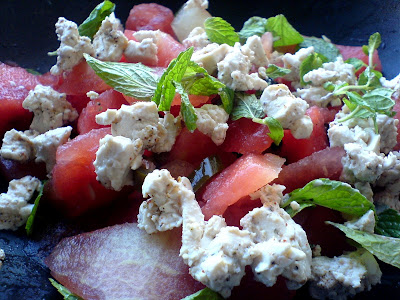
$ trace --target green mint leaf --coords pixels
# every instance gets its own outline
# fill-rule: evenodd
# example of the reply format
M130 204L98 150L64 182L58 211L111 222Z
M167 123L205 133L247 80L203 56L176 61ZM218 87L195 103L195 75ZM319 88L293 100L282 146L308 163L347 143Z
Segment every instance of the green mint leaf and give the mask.
M310 182L302 188L294 190L289 194L289 198L281 207L287 207L291 201L295 201L301 204L305 203L323 206L335 210L354 216L360 217L370 210L375 210L374 205L355 189L348 184L338 181L321 178L322 179L317 179Z
M290 205L285 207L285 210L292 218L298 213L304 209L308 207L315 207L315 205L307 203L303 203L299 204L300 208L296 210L292 209L292 207Z
M243 117L253 119L257 118L259 119L265 116L261 102L256 97L254 94L236 93L235 96L235 103L231 115L231 120L237 120Z
M185 123L186 127L192 132L197 128L196 121L197 121L197 117L196 112L194 108L189 99L189 96L180 83L174 81L173 84L175 87L177 92L180 94L181 98L181 104L180 108L181 114Z
M220 89L225 87L224 84L213 77L209 75L207 71L196 63L192 61L190 61L181 82L183 86L190 94L195 95L205 95L207 96L217 94L219 93Z
M205 31L209 40L213 43L223 44L227 44L233 47L236 42L239 42L239 37L238 33L236 33L234 28L228 22L223 19L219 17L212 17L206 19L204 23Z
M183 300L223 300L224 298L219 294L208 288L205 288L197 292L182 299Z
M300 66L299 73L300 77L300 81L303 86L310 83L311 82L305 82L303 78L304 75L313 70L322 67L323 63L327 62L328 60L325 56L319 53L313 53L308 56L308 57L304 59Z
M238 34L239 34L240 40L241 43L245 43L247 39L248 38L254 35L261 36L266 32L267 19L265 18L255 16L250 18L244 23L243 27Z
M400 269L400 239L396 238L388 237L380 235L368 233L363 231L355 230L349 228L344 225L331 222L326 222L332 225L344 232L347 237L355 241L368 251L379 259L384 262L392 265Z
M25 229L28 236L31 236L33 232L35 216L39 205L40 200L43 194L43 192L44 186L46 182L43 182L40 188L39 193L36 198L34 202L34 205L30 214L27 220L27 222L25 226Z
M396 210L392 209L387 209L382 212L378 214L378 219L376 223L375 232L381 235L383 235L391 237L400 238L400 215Z
M347 63L353 65L355 68L356 73L358 71L363 67L365 67L368 65L366 64L361 60L357 58L350 58L345 61L345 63Z
M116 90L128 96L134 97L140 100L149 100L154 95L157 85L158 77L154 74L152 69L141 64L112 62L104 62L96 59L87 54L84 54L86 61L99 77L103 79L105 82Z
M234 103L234 97L235 95L234 90L231 89L225 86L224 88L221 88L218 94L219 94L221 99L222 105L225 111L229 114L232 112Z
M266 117L262 119L257 118L253 118L252 121L257 123L266 125L268 128L270 132L268 135L274 142L277 146L279 145L281 141L284 136L284 131L280 122L272 117Z
M270 78L275 79L279 77L281 77L290 73L292 71L289 69L283 68L278 66L274 64L269 64L268 68L266 70L266 75Z
M223 167L221 160L216 156L212 156L204 159L201 163L199 167L194 171L190 177L189 176L193 189L193 191L196 192L207 182L208 182L210 178L219 172L222 171Z
M78 27L79 34L82 36L86 36L92 39L93 37L96 33L101 25L102 21L113 12L114 12L115 8L115 4L110 1L104 1L96 6L90 14L88 18Z
M35 70L30 68L26 68L25 70L29 73L35 75L43 75L41 73Z
M313 46L315 51L316 52L321 54L325 56L328 60L333 62L336 61L337 57L341 55L340 52L336 46L332 43L321 38L313 37L304 37L304 41L298 45L302 48L307 48L311 46Z
M374 111L380 113L385 114L391 110L395 104L395 102L391 97L394 92L392 89L382 88L377 88L368 92L362 96L363 102L364 100L364 105Z
M364 45L363 47L362 45L362 49L364 53L364 54L368 55L369 61L368 59L368 63L369 67L373 69L373 55L375 50L380 46L381 42L381 37L379 33L377 32L376 32L369 37L368 46Z
M293 45L300 44L304 40L300 33L292 27L292 26L287 20L283 14L268 18L266 27L268 31L272 32L274 37L279 37L279 39L274 42L274 47Z
M374 70L369 67L367 67L364 71L364 72L360 74L358 81L358 85L363 86L368 84L368 87L373 88L381 87L382 86L379 79L382 77L382 73L378 71Z
M49 278L49 280L51 283L64 298L66 300L83 300L82 298L76 295L71 292L65 287L51 278Z
M189 65L191 57L193 53L193 47L191 47L186 50L180 53L177 58L171 61L167 69L165 70L158 83L156 90L152 99L158 106L159 111L169 111L175 94L175 87L173 83L174 81L180 83L184 76L187 68Z

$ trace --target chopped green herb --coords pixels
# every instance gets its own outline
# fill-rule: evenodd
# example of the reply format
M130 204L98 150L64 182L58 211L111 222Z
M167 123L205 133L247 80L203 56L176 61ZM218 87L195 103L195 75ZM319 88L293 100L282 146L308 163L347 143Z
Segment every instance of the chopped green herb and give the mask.
M191 176L190 176L193 189L194 192L196 192L213 176L222 170L223 166L222 163L218 157L214 156L210 157L208 157L203 160L200 164L199 168L198 168L193 172Z
M281 14L274 17L269 17L267 21L266 30L272 32L274 37L279 37L279 39L274 42L274 47L284 46L295 45L302 43L304 39L298 31L294 29L290 23L289 23L284 15Z
M248 38L254 35L261 36L268 30L266 28L268 20L265 18L255 16L250 18L244 23L243 27L238 34L239 34L240 40L241 43L245 43L247 39Z
M64 298L64 300L82 300L84 299L76 295L69 291L70 290L66 288L62 285L51 278L49 278L49 280L51 283L58 291Z
M197 292L182 299L183 300L223 300L224 298L219 294L208 288L205 288Z
M284 136L284 132L282 126L279 121L271 117L266 117L262 119L256 118L252 118L253 122L261 124L267 125L268 128L270 132L268 135L274 142L277 145L279 145Z
M304 41L299 45L302 48L306 48L312 46L314 47L315 52L319 53L326 57L328 61L336 61L337 57L341 55L339 50L338 49L334 44L330 42L325 39L314 37L304 37Z
M290 71L292 70L281 67L280 67L274 64L269 64L269 65L266 69L266 74L269 78L274 79L284 76L292 72Z
M187 129L193 132L197 127L196 123L197 119L196 111L195 110L189 99L189 96L180 83L174 81L173 83L176 88L176 90L181 96L181 105L180 110Z
M238 33L236 33L234 28L228 22L223 19L219 17L212 17L206 19L204 23L205 31L209 40L214 43L223 44L227 44L233 46L237 42L239 42L239 37Z
M25 229L28 236L31 236L33 232L34 225L34 221L36 216L37 208L38 210L40 200L43 194L43 192L44 186L46 182L43 182L40 188L39 193L36 198L34 202L34 205L30 214L27 220L27 222L25 226Z
M110 1L104 1L96 6L90 14L88 18L78 27L79 34L82 36L86 36L92 39L100 27L103 20L113 12L114 12L115 8L115 4Z
M313 53L303 60L300 66L299 74L300 78L300 81L303 86L307 84L310 84L312 82L305 82L303 78L305 74L315 69L322 67L323 63L328 62L328 59L323 55L319 53Z
M368 65L366 64L361 60L357 58L350 58L345 61L345 63L347 63L353 65L355 68L356 73L358 71L363 67L365 67Z
M382 212L378 214L378 219L376 223L375 232L379 234L391 237L400 238L400 215L396 210L392 209L387 209Z

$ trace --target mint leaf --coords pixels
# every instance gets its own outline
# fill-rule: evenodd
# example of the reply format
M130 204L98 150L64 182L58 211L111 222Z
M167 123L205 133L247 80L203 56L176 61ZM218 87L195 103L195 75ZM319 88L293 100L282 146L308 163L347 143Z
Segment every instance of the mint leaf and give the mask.
M315 205L307 203L302 203L298 205L300 205L300 208L297 210L292 209L290 205L285 207L285 210L292 218L298 213L304 209L308 207L315 207Z
M204 68L200 67L196 62L190 61L184 75L182 79L182 84L189 93L193 95L205 95L207 96L217 94L219 93L220 89L225 87L224 84L208 74L208 73Z
M102 21L113 12L114 12L115 8L115 4L110 1L104 1L96 6L90 14L88 18L78 27L79 34L82 36L86 36L92 39L93 37L96 33L101 25Z
M222 163L218 157L214 156L210 157L208 157L203 160L198 168L193 172L191 176L190 175L191 181L190 179L193 189L193 191L196 192L213 176L222 170L223 166Z
M382 212L378 214L378 219L376 223L375 232L379 234L391 237L400 238L400 215L396 210L392 209L387 209Z
M382 88L376 88L366 93L362 96L363 102L364 100L364 105L374 111L379 113L386 114L392 109L395 104L395 102L391 97L394 92L392 89Z
M321 54L317 53L313 53L303 60L300 66L299 71L300 81L302 85L305 85L311 83L309 82L305 82L303 78L304 75L313 70L322 67L323 63L328 62L327 58Z
M281 141L284 136L284 132L282 126L279 121L275 119L272 117L266 117L262 119L257 118L253 118L252 121L257 123L267 125L269 130L270 130L270 133L268 133L268 136L274 141L275 145L279 145Z
M367 85L368 85L369 88L373 88L380 87L382 86L379 79L382 77L382 73L378 71L374 70L369 67L367 67L364 71L364 72L360 74L358 81L358 85L362 86Z
M236 42L239 42L239 35L235 31L231 24L219 17L212 17L206 19L204 23L205 31L209 40L213 43L223 44L227 44L233 47Z
M279 37L279 39L274 42L274 47L293 45L300 44L304 40L300 33L292 27L293 26L289 23L284 15L281 14L273 17L268 18L267 22L266 29L272 33L274 37Z
M369 37L368 46L365 45L361 47L365 55L368 55L368 64L371 69L373 69L373 55L375 50L380 46L381 42L381 37L379 33L377 32L376 32Z
M197 292L182 299L183 300L223 300L224 298L219 294L208 288L205 288Z
M31 236L33 232L33 226L36 214L39 204L41 198L43 194L43 192L44 186L46 182L43 182L40 188L39 193L36 198L34 202L34 205L30 214L27 220L27 222L25 226L25 229L28 236Z
M231 113L233 109L234 101L234 94L235 96L234 90L231 89L225 86L225 87L220 89L219 93L223 107L228 114L232 114Z
M196 121L197 121L197 117L196 112L194 108L189 99L189 96L180 83L174 81L173 84L176 88L176 92L180 93L181 99L181 104L180 108L181 114L185 123L186 127L192 132L197 128Z
M258 100L254 94L236 93L235 102L231 115L231 120L237 120L244 117L252 119L257 118L263 118L265 115L261 102Z
M134 97L140 100L149 100L154 95L157 85L158 77L154 74L152 69L141 64L142 63L136 63L104 62L96 59L87 54L84 54L86 61L99 77L103 79L105 82L116 90L128 96Z
M329 42L324 39L315 37L304 37L304 41L298 45L302 48L307 48L313 45L315 52L322 54L326 57L328 61L332 61L332 62L336 61L337 57L341 55L339 50L338 49L333 43Z
M84 299L76 295L69 291L70 290L66 288L62 285L51 278L49 278L49 280L51 283L58 291L64 298L66 300L82 300Z
M243 27L238 34L239 34L240 39L241 43L245 43L246 39L254 35L261 36L266 32L267 19L265 18L255 16L250 18L244 23Z
M302 188L294 190L289 195L289 199L281 206L285 208L293 201L303 204L303 203L323 206L335 210L354 216L360 217L370 210L375 210L374 205L355 189L348 184L338 181L321 178L322 179L317 179L310 182Z
M290 73L292 71L289 69L283 68L278 66L274 64L269 64L268 68L266 70L266 75L270 78L275 79L279 77L281 77Z
M180 53L177 58L171 61L167 69L165 70L158 83L156 90L152 99L158 106L159 111L169 111L175 94L175 87L173 82L180 82L183 78L187 68L190 62L191 57L193 53L193 47L191 47L186 50Z
M41 73L35 70L30 68L26 68L25 70L29 73L35 75L43 75Z
M346 63L350 64L354 66L356 72L360 70L362 67L366 67L368 65L366 64L361 60L357 58L350 58L345 61L345 63Z
M349 228L344 225L331 222L326 222L332 225L344 232L347 237L357 242L364 248L374 255L379 259L384 262L392 265L400 269L400 239L396 238L388 237L380 235L368 233L363 231L355 230Z

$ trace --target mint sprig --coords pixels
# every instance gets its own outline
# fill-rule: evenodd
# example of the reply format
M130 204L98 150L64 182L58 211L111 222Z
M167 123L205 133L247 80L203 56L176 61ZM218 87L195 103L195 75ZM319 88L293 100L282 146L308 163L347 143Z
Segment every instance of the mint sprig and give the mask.
M379 234L391 237L400 238L400 213L393 209L387 209L382 212L378 214L378 219L376 223L375 232Z
M100 27L103 20L112 13L115 9L115 4L110 1L104 1L97 5L93 10L88 17L82 24L78 26L78 29L80 36L86 36L92 39Z
M374 51L378 49L381 43L381 35L377 32L376 32L369 37L368 45L364 45L363 44L362 49L365 55L368 55L369 59L369 64L368 64L370 68L373 68L373 55Z
M265 33L267 29L266 28L268 20L265 18L255 16L250 18L244 23L244 24L242 29L238 32L240 39L241 43L245 43L247 39L248 38L254 35L261 36Z
M315 47L314 48L314 52L322 54L325 58L326 56L327 60L332 62L336 61L337 57L341 55L339 49L332 43L326 40L326 39L314 37L304 37L304 41L298 45L302 48L307 48L311 46Z
M274 47L294 45L300 44L304 40L301 34L295 29L293 27L288 21L284 15L281 14L274 17L268 18L266 27L266 31L272 32L273 36L278 38L274 43Z
M189 131L193 132L197 127L196 123L197 119L197 116L194 108L189 99L188 93L184 90L183 86L179 82L173 81L173 85L175 86L177 92L180 94L181 98L181 104L180 111L186 126Z
M320 178L322 179L317 179L310 182L302 188L294 190L290 193L288 198L282 205L283 208L289 207L291 201L295 201L301 205L302 204L318 205L342 212L353 216L360 217L370 210L375 210L374 205L363 196L358 190L343 182Z
M274 79L279 78L277 77L282 77L292 72L290 71L292 70L281 67L280 67L274 64L269 64L267 68L266 69L266 74L269 78Z
M367 67L367 64L366 64L361 60L357 58L350 58L345 61L344 62L348 64L350 64L354 66L356 72L360 70L363 67Z
M310 82L305 82L303 78L305 74L315 69L321 68L323 64L324 63L328 62L328 60L324 55L315 52L315 53L310 54L307 58L304 59L300 65L299 71L300 81L301 85L306 85L312 83Z
M219 17L210 17L205 20L204 25L205 31L209 40L213 43L223 44L227 44L233 47L236 42L239 42L239 35L235 31L231 24Z

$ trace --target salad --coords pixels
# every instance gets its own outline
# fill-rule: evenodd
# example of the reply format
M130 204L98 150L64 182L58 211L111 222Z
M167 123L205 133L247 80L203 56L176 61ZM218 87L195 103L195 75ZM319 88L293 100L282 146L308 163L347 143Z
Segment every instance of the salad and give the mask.
M176 15L159 4L138 4L131 11L124 29L114 12L116 5L108 0L98 4L87 19L79 25L61 16L55 25L60 47L48 55L58 57L49 73L37 75L18 67L1 64L4 96L1 126L3 140L0 152L2 173L9 183L8 191L1 194L0 228L12 231L25 226L28 235L32 235L45 210L54 210L78 223L90 223L91 214L104 221L96 227L110 226L62 240L44 261L57 281L50 280L64 297L109 298L207 299L259 297L265 293L283 298L301 297L306 294L318 299L345 299L379 284L383 275L378 261L399 268L399 163L396 106L400 91L400 76L390 80L383 77L377 50L381 43L380 33L373 33L362 47L336 46L326 37L321 38L302 36L282 14L267 18L251 17L237 32L227 21L208 12L208 1L189 0ZM0 256L7 263L7 248Z

